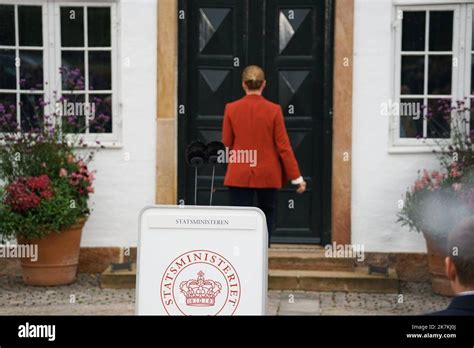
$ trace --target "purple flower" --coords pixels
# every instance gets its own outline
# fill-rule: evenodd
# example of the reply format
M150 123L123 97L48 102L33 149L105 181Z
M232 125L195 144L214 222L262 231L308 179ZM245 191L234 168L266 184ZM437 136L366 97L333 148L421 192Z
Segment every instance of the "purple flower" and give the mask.
M77 123L78 119L75 117L70 117L69 116L68 121L69 124L75 126L73 125L77 125Z
M69 72L71 70L67 67L60 67L59 70L60 74L64 74Z

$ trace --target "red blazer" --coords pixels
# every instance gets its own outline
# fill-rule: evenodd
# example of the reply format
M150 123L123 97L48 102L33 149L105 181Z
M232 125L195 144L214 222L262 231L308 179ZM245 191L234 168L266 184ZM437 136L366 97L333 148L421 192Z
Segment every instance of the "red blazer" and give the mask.
M229 151L227 171L224 182L225 186L255 188L280 188L285 185L288 179L294 180L301 176L287 133L281 107L277 104L270 102L260 95L247 95L241 99L226 105L222 133L222 141L226 147L233 151ZM253 164L245 160L252 159L251 153L238 150L253 150L254 158ZM239 159L247 163L236 163ZM232 152L235 156L233 161Z

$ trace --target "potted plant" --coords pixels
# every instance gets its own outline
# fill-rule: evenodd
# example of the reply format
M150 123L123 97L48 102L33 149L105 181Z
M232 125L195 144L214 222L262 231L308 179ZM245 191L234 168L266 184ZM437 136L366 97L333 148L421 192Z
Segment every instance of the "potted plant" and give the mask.
M432 280L433 292L444 295L453 295L450 283L445 274L444 260L448 254L447 245L447 235L455 227L458 222L474 213L474 157L468 118L469 110L465 105L464 101L458 101L455 106L451 106L449 101L439 101L434 110L428 110L427 117L433 122L438 123L438 129L442 132L443 122L438 122L442 116L450 124L451 142L436 141L437 149L432 151L438 155L440 165L438 170L430 171L424 170L418 172L418 178L412 187L405 193L403 206L398 215L398 222L407 226L412 230L423 233L427 246L428 262Z
M0 183L0 235L3 241L16 238L18 244L37 245L38 255L36 260L22 259L21 263L24 282L30 285L48 286L69 284L75 281L78 262L82 229L90 212L88 205L89 195L94 192L93 185L96 172L88 170L88 164L99 147L89 150L80 134L85 132L80 120L84 115L66 114L59 108L67 97L61 96L51 103L39 99L34 109L34 115L25 122L18 124L16 120L16 105L0 105ZM69 83L72 90L80 88L83 79L78 70L61 69L63 81ZM109 118L105 115L101 115L90 122L96 122L96 129ZM75 102L72 97L68 99L71 103Z

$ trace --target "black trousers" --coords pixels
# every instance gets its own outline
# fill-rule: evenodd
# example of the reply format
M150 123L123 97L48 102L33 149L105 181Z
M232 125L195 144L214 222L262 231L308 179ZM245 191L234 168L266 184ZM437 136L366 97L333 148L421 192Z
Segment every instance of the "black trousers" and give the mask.
M277 189L250 188L230 187L231 205L234 206L255 206L259 208L265 213L268 232L268 244L270 247L270 236L274 233L276 215ZM255 194L257 198L257 204L255 205L254 202Z

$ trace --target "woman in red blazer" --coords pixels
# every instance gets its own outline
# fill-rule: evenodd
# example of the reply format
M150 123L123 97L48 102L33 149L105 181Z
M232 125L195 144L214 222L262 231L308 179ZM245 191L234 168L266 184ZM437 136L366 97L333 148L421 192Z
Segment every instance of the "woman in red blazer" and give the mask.
M242 86L246 94L242 99L226 104L222 135L222 141L230 154L227 159L228 165L224 184L230 188L232 206L253 206L255 194L257 198L257 206L265 213L269 233L273 233L277 194L277 190L284 186L289 179L297 188L297 193L303 193L306 189L306 183L302 177L287 134L281 107L265 99L261 94L266 86L265 76L263 70L257 66L251 65L244 70L242 78Z

